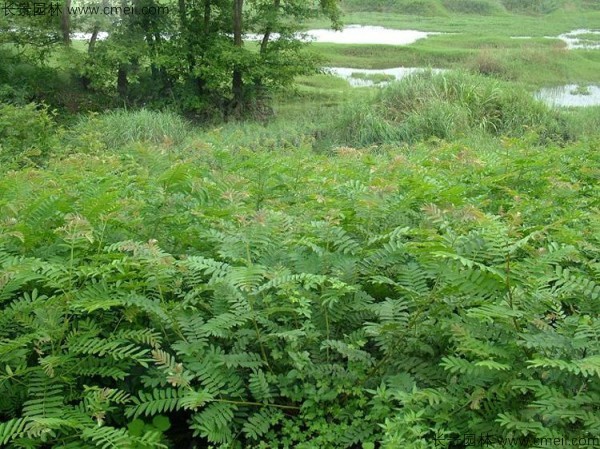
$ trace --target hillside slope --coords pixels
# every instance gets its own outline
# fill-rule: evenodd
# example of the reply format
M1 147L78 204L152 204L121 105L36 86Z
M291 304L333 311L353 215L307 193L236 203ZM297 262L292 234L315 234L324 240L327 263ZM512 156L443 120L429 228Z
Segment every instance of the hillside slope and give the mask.
M582 10L600 10L600 2L593 0L366 0L343 0L344 11L350 12L367 11L392 12L407 14L428 16L449 15L457 13L487 15L512 13L527 14L548 14L561 9L567 11Z

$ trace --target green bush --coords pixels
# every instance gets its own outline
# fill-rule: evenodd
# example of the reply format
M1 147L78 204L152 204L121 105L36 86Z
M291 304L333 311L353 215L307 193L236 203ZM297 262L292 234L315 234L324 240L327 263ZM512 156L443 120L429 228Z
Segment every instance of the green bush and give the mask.
M376 153L347 148L334 157L300 149L292 152L229 149L218 146L175 158L139 144L118 154L75 155L50 162L44 170L30 168L5 174L0 180L0 443L6 449L37 448L189 448L412 449L467 446L468 435L485 436L519 449L534 447L541 438L598 436L600 383L600 308L598 187L599 143L536 147L528 136L473 146L436 141ZM465 99L466 91L447 93Z
M24 106L17 106L9 104L0 104L0 164L4 167L15 167L31 163L38 164L44 162L52 148L56 143L56 129L53 116L47 107L31 103Z
M0 49L0 59L3 63L0 68L0 101L21 105L25 105L31 102L48 104L53 110L60 111L60 116L67 116L79 112L106 110L115 104L109 96L85 90L76 70L83 53L73 49L60 49L52 50L50 59L43 62L5 49Z
M508 80L513 78L513 74L509 63L510 59L506 55L494 50L487 48L479 50L479 51L467 65L471 71L484 75L498 78Z
M406 14L427 16L431 16L444 15L445 11L437 1L429 0L406 0L401 6L400 11L402 14Z

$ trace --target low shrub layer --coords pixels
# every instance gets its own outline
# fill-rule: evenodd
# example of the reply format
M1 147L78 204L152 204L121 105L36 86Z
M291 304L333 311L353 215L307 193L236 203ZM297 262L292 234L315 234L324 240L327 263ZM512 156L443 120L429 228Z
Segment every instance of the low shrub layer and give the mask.
M472 146L434 141L377 154L348 146L327 157L301 149L289 152L236 149L197 140L193 153L165 152L141 141L115 153L76 154L50 162L45 170L29 168L3 175L0 186L0 445L9 449L26 447L71 448L353 448L416 449L441 445L467 447L466 435L485 436L490 443L526 449L547 438L595 438L600 424L600 314L599 141L539 148L535 134ZM392 90L383 97L399 107L405 98L402 90ZM446 113L468 122L472 117L450 106ZM445 95L464 99L468 92L450 86Z

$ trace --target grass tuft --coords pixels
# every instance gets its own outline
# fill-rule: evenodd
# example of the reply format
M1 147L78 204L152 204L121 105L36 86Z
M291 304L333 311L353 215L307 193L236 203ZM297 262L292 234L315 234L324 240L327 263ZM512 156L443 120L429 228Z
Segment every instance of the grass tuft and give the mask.
M191 131L190 125L180 116L172 112L160 112L141 109L134 111L118 110L98 115L92 115L82 119L76 128L78 133L84 134L88 132L97 133L109 149L115 149L130 143L139 142L145 142L168 147L181 144L189 135Z
M412 75L383 89L373 101L350 102L342 111L340 115L329 123L322 135L329 139L332 145L361 146L422 141L433 137L448 140L482 132L490 135L521 136L537 130L541 140L564 141L572 138L567 121L561 113L532 98L526 91L487 77L463 72L450 72L443 74L424 73Z

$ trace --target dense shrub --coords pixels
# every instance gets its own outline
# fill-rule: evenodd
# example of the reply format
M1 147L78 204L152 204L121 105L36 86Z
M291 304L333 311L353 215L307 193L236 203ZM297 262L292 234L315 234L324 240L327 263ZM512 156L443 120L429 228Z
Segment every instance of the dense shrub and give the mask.
M75 69L77 62L81 57L81 52L74 50L64 50L53 52L53 64L19 55L7 50L0 50L0 59L2 63L0 70L0 101L21 105L25 105L31 102L46 104L62 113L71 114L78 112L105 110L115 105L108 96L85 90L80 79L77 75Z
M17 106L9 104L0 104L0 164L3 168L19 166L30 163L40 163L45 160L56 141L55 134L55 124L52 114L47 107L31 103L24 106Z
M25 169L0 178L0 443L5 448L217 448L384 449L468 446L469 434L520 449L534 447L540 438L595 436L600 424L600 323L599 232L597 170L600 154L598 143L537 149L529 136L479 147L431 142L377 154L347 146L334 157L307 152L231 151L221 145L203 148L187 159L140 145L119 154L78 155L50 163L46 170Z

